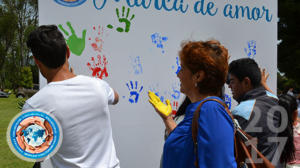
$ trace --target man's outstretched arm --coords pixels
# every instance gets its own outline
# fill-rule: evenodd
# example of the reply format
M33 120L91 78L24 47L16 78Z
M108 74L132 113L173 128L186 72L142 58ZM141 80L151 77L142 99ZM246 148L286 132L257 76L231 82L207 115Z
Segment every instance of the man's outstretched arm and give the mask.
M119 97L118 93L114 90L113 89L114 93L114 100L112 104L114 105L118 103L119 101Z

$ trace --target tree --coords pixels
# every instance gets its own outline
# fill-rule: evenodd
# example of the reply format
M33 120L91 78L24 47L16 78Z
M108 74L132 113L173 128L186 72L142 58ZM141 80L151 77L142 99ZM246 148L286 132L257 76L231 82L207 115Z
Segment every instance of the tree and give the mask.
M5 75L1 75L5 73L4 70L5 61L7 60L8 53L12 51L12 47L15 40L17 25L16 19L17 21L17 16L13 13L9 11L5 11L3 8L5 7L0 6L0 25L1 25L0 29L0 88L4 88Z
M296 93L299 93L300 89L300 86L295 80L287 78L287 77L279 73L277 73L277 94L279 95L283 93L285 93L289 90L288 89L292 87Z
M11 87L17 88L20 83L21 75L22 75L21 71L22 67L29 66L33 68L31 71L36 72L36 68L33 62L33 59L26 45L26 41L29 33L37 27L38 21L38 13L37 6L38 8L37 0L0 0L0 34L1 32L0 39L0 87L5 87L6 83L10 83ZM35 78L38 75L34 75ZM10 80L8 82L4 80ZM2 26L7 25L9 26Z
M19 87L20 86L26 88L31 88L33 87L32 72L30 67L23 67L21 70L21 78Z
M278 65L279 71L284 73L286 77L294 81L299 85L300 83L300 38L299 40L300 32L300 0L278 0L278 13L279 17L278 30L278 37L281 42L278 47Z

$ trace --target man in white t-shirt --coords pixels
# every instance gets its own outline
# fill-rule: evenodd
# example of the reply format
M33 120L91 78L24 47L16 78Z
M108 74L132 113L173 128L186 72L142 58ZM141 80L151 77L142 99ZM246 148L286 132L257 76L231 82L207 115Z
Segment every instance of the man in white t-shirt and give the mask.
M117 157L113 140L109 109L107 104L116 104L119 98L118 94L103 80L85 76L73 74L69 69L68 59L70 55L70 51L66 44L62 34L55 25L49 25L45 26L41 26L32 32L28 37L27 46L31 49L36 63L41 73L47 80L48 84L32 97L26 101L23 110L36 109L40 109L53 115L58 121L62 128L63 134L63 139L61 147L54 156L50 158L53 167L73 168L77 167L84 168L119 168L119 161Z

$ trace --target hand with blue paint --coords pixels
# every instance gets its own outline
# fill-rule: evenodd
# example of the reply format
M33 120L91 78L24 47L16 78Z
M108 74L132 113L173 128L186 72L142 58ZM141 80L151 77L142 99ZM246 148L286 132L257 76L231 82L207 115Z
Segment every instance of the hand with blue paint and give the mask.
M149 101L158 113L160 114L162 118L167 118L172 112L172 108L170 102L167 98L166 103L165 105L160 99L154 92L148 91Z
M127 86L130 92L130 94L129 99L128 99L130 103L137 103L139 99L139 96L142 90L143 90L143 86L141 86L138 90L138 83L139 82L135 81L135 85L134 86L133 81L130 81L130 87L128 83L126 83Z

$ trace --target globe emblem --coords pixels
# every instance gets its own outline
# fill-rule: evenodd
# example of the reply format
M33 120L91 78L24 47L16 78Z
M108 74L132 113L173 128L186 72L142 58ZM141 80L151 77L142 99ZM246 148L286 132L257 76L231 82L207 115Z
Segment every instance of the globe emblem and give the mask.
M31 146L36 147L42 145L44 143L47 136L46 137L45 129L42 127L36 124L34 124L29 126L24 130L22 130L24 137L26 143Z
M85 0L54 0L55 2L63 6L70 7L76 7L81 5L87 1Z
M49 123L48 121L41 117L35 116L31 117L28 117L23 120L20 123L17 129L16 135L16 139L18 144L20 148L27 152L32 153L40 153L48 149L51 144L52 144L53 136L53 131L52 127Z
M60 126L58 122L53 115L39 110L29 110L27 111L23 111L15 116L10 123L7 130L7 141L9 146L13 153L21 159L32 162L40 162L54 155L58 150L62 142L62 131Z

